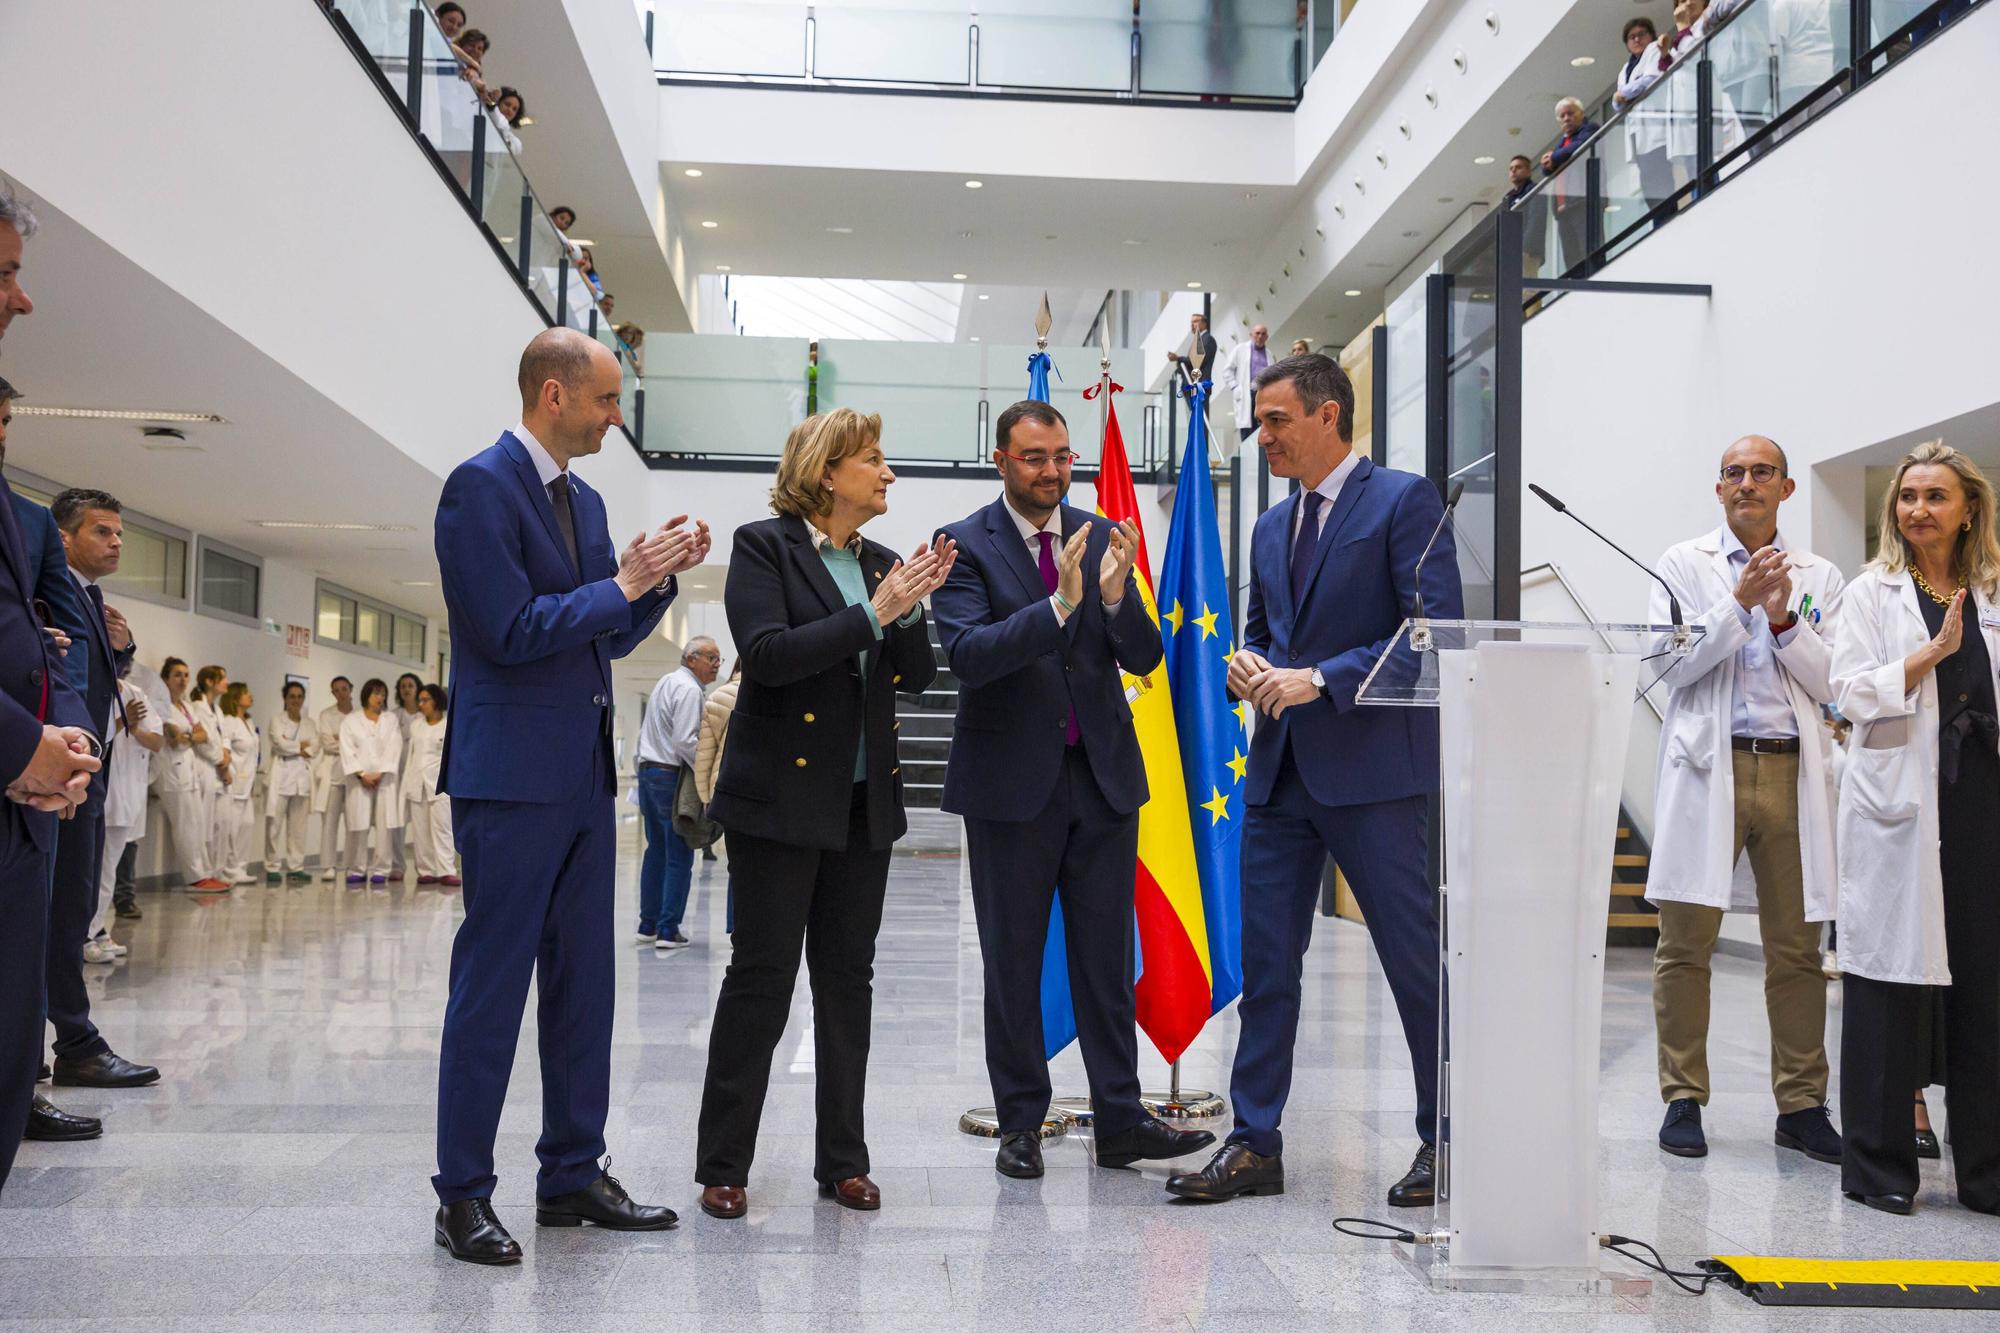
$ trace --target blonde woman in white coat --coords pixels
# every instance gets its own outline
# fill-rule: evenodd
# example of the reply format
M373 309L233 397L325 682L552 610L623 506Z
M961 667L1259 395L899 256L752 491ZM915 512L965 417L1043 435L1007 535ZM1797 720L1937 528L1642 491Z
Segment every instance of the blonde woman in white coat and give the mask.
M311 879L305 868L307 829L310 817L315 776L312 765L318 749L318 729L315 721L304 714L305 686L293 680L283 688L284 709L266 728L271 755L266 780L265 812L268 822L266 859L266 884L286 879L297 885Z
M221 713L216 704L229 683L225 669L218 665L207 665L196 672L194 685L188 694L188 706L208 739L195 745L198 783L208 809L208 836L207 859L214 876L227 884L230 878L226 873L226 830L224 805L229 778L230 755L221 727Z
M213 745L213 737L187 694L190 677L186 662L169 656L160 671L168 696L167 707L160 720L164 742L154 761L154 789L160 800L163 817L172 835L176 855L187 889L204 892L226 889L228 884L215 876L210 857L211 801L201 773L214 770L201 756L198 748Z
M424 684L418 693L419 717L410 725L401 777L406 809L406 844L416 868L418 885L440 884L446 887L460 887L449 796L438 789L446 731L448 698L442 685Z
M1653 984L1660 1092L1667 1109L1658 1138L1663 1150L1682 1157L1706 1155L1701 1113L1711 1094L1707 1053L1712 959L1724 913L1732 908L1733 867L1747 850L1751 864L1763 951L1776 1143L1829 1163L1840 1160L1841 1141L1825 1110L1829 1075L1825 1043L1825 983L1819 938L1836 905L1831 769L1819 708L1832 697L1828 616L1845 583L1832 564L1786 542L1779 529L1779 506L1796 490L1781 449L1766 437L1736 440L1722 456L1716 492L1726 520L1719 529L1669 549L1657 571L1705 634L1668 671L1646 897L1661 907ZM1651 614L1662 623L1670 613L1664 589L1655 589Z
M341 726L354 710L352 683L344 676L336 676L330 684L335 703L320 711L315 722L319 738L314 770L313 810L322 816L320 850L323 882L333 882L345 864L346 790L341 762Z
M1877 557L1849 590L1840 611L1833 662L1838 707L1854 725L1839 806L1840 911L1837 950L1843 981L1842 1106L1849 1137L1841 1181L1847 1196L1889 1213L1909 1213L1919 1184L1917 1147L1911 1131L1910 1089L1919 1081L1918 1023L1932 987L1943 988L1944 1078L1958 1200L1972 1210L2000 1214L2000 893L1995 892L1995 867L2000 864L2000 758L1996 701L2000 693L2000 544L1995 541L1995 491L1976 466L1960 452L1933 441L1905 456L1885 496Z
M346 819L348 828L347 883L352 888L366 881L378 886L387 884L391 831L402 827L402 807L397 781L402 757L402 731L394 716L385 711L388 692L385 682L373 678L363 685L360 709L348 715L341 727L341 761L345 776ZM371 861L370 832L374 835Z
M221 831L221 876L240 886L256 882L246 866L253 849L255 811L253 794L261 750L261 739L249 715L255 699L246 683L235 683L222 692L218 706L220 734L229 753L228 777L220 805Z

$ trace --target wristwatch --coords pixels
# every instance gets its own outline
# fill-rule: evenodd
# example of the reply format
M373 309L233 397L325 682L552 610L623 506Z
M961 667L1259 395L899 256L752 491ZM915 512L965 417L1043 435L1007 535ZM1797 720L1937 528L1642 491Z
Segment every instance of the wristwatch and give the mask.
M1309 671L1309 678L1316 691L1322 695L1326 694L1326 682L1320 669L1315 666Z
M88 744L90 757L97 759L101 759L103 755L103 746L98 737L85 729L81 734Z

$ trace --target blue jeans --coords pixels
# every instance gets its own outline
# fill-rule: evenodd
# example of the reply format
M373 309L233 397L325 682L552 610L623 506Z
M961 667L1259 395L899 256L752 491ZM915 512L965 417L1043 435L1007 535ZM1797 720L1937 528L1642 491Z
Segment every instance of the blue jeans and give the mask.
M676 768L641 768L638 773L639 795L646 845L641 868L639 904L639 933L669 937L679 931L689 895L695 852L672 828L672 811L680 771Z

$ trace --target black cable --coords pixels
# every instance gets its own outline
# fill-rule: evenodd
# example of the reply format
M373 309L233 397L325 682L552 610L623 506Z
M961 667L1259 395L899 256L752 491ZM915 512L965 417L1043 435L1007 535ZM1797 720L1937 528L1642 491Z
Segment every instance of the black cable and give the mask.
M1396 1240L1411 1244L1420 1243L1415 1233L1391 1224L1371 1219L1342 1217L1334 1219L1333 1226L1335 1230L1352 1237L1371 1240ZM1352 1224L1356 1226L1376 1228L1376 1231L1359 1231L1342 1224Z
M1704 1294L1708 1284L1716 1279L1717 1274L1676 1270L1667 1267L1663 1257L1654 1246L1644 1241L1617 1235L1604 1235L1600 1242L1602 1246L1666 1277L1679 1289L1698 1296ZM1626 1246L1638 1246L1651 1253L1651 1259L1624 1248ZM1695 1279L1699 1284L1691 1286L1684 1279Z

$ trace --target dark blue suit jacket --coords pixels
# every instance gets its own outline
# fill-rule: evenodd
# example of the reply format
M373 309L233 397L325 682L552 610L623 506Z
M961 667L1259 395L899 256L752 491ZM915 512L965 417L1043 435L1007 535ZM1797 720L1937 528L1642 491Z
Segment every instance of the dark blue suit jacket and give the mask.
M80 626L93 617L81 588L69 571L60 532L49 509L17 494L9 496L19 523L32 581L31 597L45 605L49 623L76 640ZM51 719L57 724L82 726L101 738L104 730L82 700L89 673L89 644L73 641L66 655L54 656L60 675L70 688L59 693Z
M1416 587L1414 566L1444 511L1437 490L1421 476L1385 468L1361 457L1327 516L1301 605L1293 605L1290 574L1291 532L1303 491L1260 515L1253 533L1251 582L1244 646L1280 668L1318 667L1326 682L1325 697L1285 710L1277 720L1262 719L1255 728L1248 768L1248 804L1267 805L1287 742L1312 799L1324 805L1365 804L1435 791L1440 777L1436 710L1356 704L1357 691L1410 611ZM1423 568L1424 611L1433 619L1461 618L1463 602L1451 533L1441 533Z
M1026 821L1041 811L1051 796L1063 759L1068 711L1073 706L1091 771L1106 799L1120 814L1136 811L1150 794L1120 672L1149 673L1162 660L1162 640L1129 575L1116 615L1106 618L1096 578L1112 524L1067 504L1059 510L1064 541L1084 522L1094 523L1084 557L1084 599L1063 624L1057 622L1040 572L1001 498L941 532L958 542L956 566L932 598L932 612L958 688L956 721L942 799L945 811L1000 821Z
M643 643L676 593L673 585L629 603L614 580L617 568L602 499L571 470L572 516L583 569L573 567L550 501L524 445L510 432L454 470L443 487L435 524L435 548L441 572L453 650L447 731L439 787L455 797L541 803L568 801L591 791L593 760L601 751L609 783L610 746L598 744L609 728L612 693L611 662Z
M23 541L23 507L48 515L40 507L22 502L0 480L0 785L23 774L41 740L43 724L84 725L83 703L70 686L33 605L36 567ZM52 853L58 824L55 815L37 812L0 797L0 861L6 851L26 843Z

